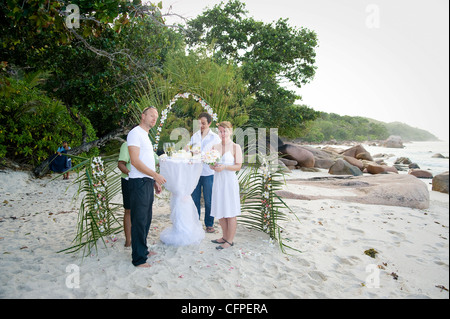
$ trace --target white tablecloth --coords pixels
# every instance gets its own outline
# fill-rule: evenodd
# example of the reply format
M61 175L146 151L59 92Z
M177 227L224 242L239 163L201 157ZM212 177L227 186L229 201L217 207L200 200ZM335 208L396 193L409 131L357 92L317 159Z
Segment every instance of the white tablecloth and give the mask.
M162 231L160 238L162 242L168 245L181 246L196 244L200 243L206 235L203 228L198 215L197 209L192 199L191 195L198 183L202 170L202 165L201 161L197 161L178 159L166 159L160 159L160 173L167 181L164 187L172 193L171 200L171 216L172 226Z

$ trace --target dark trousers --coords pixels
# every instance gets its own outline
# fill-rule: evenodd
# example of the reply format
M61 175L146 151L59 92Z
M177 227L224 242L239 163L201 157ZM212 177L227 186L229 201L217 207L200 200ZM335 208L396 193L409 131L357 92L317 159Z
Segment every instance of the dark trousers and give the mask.
M152 207L154 199L154 180L150 178L138 178L134 179L130 178L129 183L131 218L131 231L132 261L133 265L137 266L145 263L149 252L147 245L147 237L150 227L152 219Z
M199 220L201 215L201 199L202 187L203 189L203 193L205 205L205 213L204 222L206 227L213 227L214 223L214 217L210 216L211 212L211 208L212 190L214 179L214 175L208 176L201 176L199 180L198 184L196 188L193 192L191 196L198 210Z

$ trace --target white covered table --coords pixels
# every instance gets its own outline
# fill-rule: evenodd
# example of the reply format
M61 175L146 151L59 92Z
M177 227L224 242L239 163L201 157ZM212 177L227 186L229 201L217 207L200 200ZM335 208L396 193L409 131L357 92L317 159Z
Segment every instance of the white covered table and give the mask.
M160 158L160 173L166 180L164 187L172 193L170 205L171 207L171 216L172 226L163 230L160 236L161 241L166 245L181 246L198 244L204 239L205 234L199 218L197 209L192 199L191 195L198 183L202 170L202 164L200 160L176 159L166 158Z

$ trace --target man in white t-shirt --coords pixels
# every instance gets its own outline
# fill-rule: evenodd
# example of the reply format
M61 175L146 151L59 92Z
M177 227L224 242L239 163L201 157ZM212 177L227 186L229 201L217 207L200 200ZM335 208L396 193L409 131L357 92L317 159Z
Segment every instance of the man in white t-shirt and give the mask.
M130 209L131 211L131 231L132 263L137 267L151 267L146 261L148 256L154 254L148 250L147 243L147 236L149 231L152 218L152 208L154 197L154 190L158 195L161 191L161 187L166 181L164 177L156 172L155 165L155 160L153 150L153 146L148 135L150 130L156 123L158 116L157 108L151 107L143 110L140 124L131 130L127 137L128 148L130 157L131 167L129 174Z
M200 204L202 188L203 188L203 194L205 205L205 214L204 221L207 233L214 233L214 217L210 216L211 210L211 205L212 189L214 178L214 171L207 164L203 164L202 173L197 186L191 196L197 208L200 219L201 213L201 206ZM205 152L211 149L215 145L220 143L221 141L218 135L211 131L210 127L212 120L211 115L205 112L200 114L198 118L200 122L200 130L195 133L191 138L190 145L194 146L198 146L201 148L201 152Z

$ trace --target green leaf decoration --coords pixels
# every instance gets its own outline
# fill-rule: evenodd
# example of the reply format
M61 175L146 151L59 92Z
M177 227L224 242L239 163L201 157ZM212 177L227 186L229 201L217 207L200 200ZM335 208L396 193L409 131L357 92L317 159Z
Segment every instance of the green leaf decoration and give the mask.
M97 250L97 244L101 241L106 246L105 238L113 237L124 229L122 223L119 219L122 210L120 205L112 203L112 199L121 192L120 174L114 171L117 166L117 155L105 157L93 157L86 159L71 170L82 168L82 172L73 183L80 185L76 197L83 195L79 211L77 226L77 234L73 242L74 245L58 252L73 253L83 250L83 255L87 256L93 253L93 249Z

